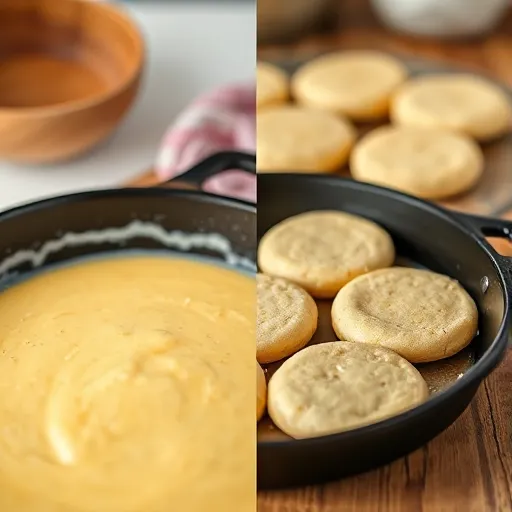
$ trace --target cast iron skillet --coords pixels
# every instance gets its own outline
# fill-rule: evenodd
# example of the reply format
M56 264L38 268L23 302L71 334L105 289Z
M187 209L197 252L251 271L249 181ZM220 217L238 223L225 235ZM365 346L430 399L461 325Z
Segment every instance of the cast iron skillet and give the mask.
M256 206L249 203L192 190L182 190L163 188L132 189L126 188L78 193L35 202L0 213L0 281L8 266L8 271L22 274L33 269L34 263L42 263L41 268L76 257L129 249L169 249L201 255L206 255L219 260L225 259L225 252L214 248L196 247L182 248L171 246L151 234L155 230L148 229L146 233L124 238L121 230L135 221L145 225L153 225L168 232L178 231L188 233L211 233L220 235L231 244L231 250L243 260L255 262L256 254ZM176 180L185 187L198 189L207 178L229 169L239 169L255 174L255 156L234 152L218 153L203 161ZM47 254L43 261L35 261L28 252L26 257L18 251L37 251L44 247ZM97 231L99 235L92 241L79 235L92 230Z
M498 364L506 351L512 292L512 260L497 254L483 236L511 238L512 224L499 220L452 213L420 200L386 189L336 177L301 174L258 174L258 239L274 225L287 218L305 211L331 209L353 213L376 221L389 231L393 237L399 254L427 267L455 278L470 292L479 307L480 315L479 336L474 341L476 362L461 378L417 408L376 424L344 433L306 440L269 440L258 442L258 487L268 489L318 483L365 471L403 456L429 441L454 422L469 404L481 382Z

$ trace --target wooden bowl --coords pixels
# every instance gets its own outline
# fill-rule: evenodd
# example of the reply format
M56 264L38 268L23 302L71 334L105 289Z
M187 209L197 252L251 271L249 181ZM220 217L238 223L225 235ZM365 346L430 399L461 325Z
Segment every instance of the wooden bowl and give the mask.
M141 34L130 18L120 9L107 4L76 0L0 0L0 158L21 163L49 163L69 159L87 151L110 135L119 124L133 102L138 91L144 58L144 46Z

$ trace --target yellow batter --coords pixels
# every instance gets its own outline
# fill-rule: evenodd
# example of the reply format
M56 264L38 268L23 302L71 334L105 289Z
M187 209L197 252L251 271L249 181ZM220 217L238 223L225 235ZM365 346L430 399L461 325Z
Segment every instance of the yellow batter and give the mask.
M0 294L0 512L253 512L256 507L255 335L255 280L213 265L180 259L135 256L82 263L37 276Z

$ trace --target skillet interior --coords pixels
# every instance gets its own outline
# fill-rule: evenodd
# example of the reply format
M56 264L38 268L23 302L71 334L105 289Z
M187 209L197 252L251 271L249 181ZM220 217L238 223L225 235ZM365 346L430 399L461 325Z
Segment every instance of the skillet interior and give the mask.
M367 427L332 436L298 441L279 437L269 431L264 422L259 428L258 477L260 488L271 488L314 483L363 471L402 456L428 441L452 423L463 411L473 396L480 382L497 363L505 349L504 314L506 302L502 275L493 256L486 249L486 242L478 239L476 233L456 221L448 214L436 207L392 191L335 177L312 175L264 174L258 176L258 240L270 228L282 220L305 211L328 209L340 210L360 215L378 222L393 236L399 256L435 271L449 275L460 281L476 301L480 312L479 335L468 348L474 359L474 364L462 378L457 379L457 372L451 376L455 382L444 390L434 395L422 406L392 419ZM484 293L482 284L485 277L489 283Z
M146 189L125 189L80 193L41 201L0 213L0 265L19 250L39 250L47 242L61 239L66 233L79 233L124 227L135 221L160 226L168 231L179 231L187 233L216 233L229 241L232 251L241 257L255 262L256 219L254 206L238 201L198 192L152 188ZM147 234L133 237L123 237L92 243L85 240L79 243L66 245L47 256L42 267L78 257L128 249L167 249L207 256L220 260L224 259L224 255L215 249L198 247L188 249L166 245L148 230ZM32 262L21 262L13 270L21 274L32 269Z

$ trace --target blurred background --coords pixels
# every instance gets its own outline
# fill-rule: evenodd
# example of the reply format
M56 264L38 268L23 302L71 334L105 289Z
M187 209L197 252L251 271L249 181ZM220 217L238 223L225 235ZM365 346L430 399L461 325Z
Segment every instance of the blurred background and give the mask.
M282 0L278 2L271 0L258 0L258 48L260 58L269 58L281 51L300 53L308 51L324 51L347 47L376 48L391 51L397 51L469 65L496 73L503 79L512 83L512 69L509 64L512 54L512 14L509 0Z
M133 0L124 2L108 2L126 9L129 15L142 31L145 48L143 79L133 106L115 134L87 152L68 161L26 165L0 158L0 209L41 197L78 190L120 185L151 167L157 157L164 135L178 114L197 96L227 83L253 80L256 42L256 14L255 2L250 0L223 0L219 1L199 0L140 1ZM0 132L11 132L9 112L0 108ZM7 65L0 50L0 78ZM66 44L62 42L62 52L66 52ZM5 2L15 7L17 2Z

